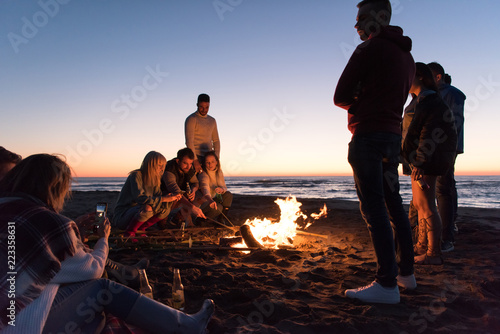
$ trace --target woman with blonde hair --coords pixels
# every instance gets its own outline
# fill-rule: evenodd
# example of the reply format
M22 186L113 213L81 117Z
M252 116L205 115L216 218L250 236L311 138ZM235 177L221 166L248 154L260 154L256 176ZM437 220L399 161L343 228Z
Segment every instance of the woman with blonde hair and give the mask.
M161 178L164 172L166 164L166 160L163 155L154 151L150 151L144 158L140 168L131 172L130 173L119 195L114 213L113 224L117 227L125 230L125 236L134 236L138 230L144 231L145 230L159 221L167 217L174 202L180 199L181 194L173 195L171 194L163 195L160 187L161 183Z
M214 219L223 214L225 217L231 206L233 197L232 193L227 190L227 188L219 159L214 151L210 151L205 154L202 166L202 171L198 176L202 198L205 202L201 206L202 212L209 218Z
M0 262L0 307L3 311L0 317L0 330L1 334L14 333L54 333L65 332L100 333L105 320L105 311L127 322L151 333L203 333L214 310L214 303L207 298L198 313L189 315L171 308L116 282L101 278L108 254L109 220L105 220L98 232L99 238L92 251L82 243L76 222L59 214L69 193L72 179L70 167L59 157L47 154L37 154L26 158L16 165L0 183L0 254L5 260ZM15 245L15 260L7 261L13 257L11 245ZM15 294L11 291L15 281Z

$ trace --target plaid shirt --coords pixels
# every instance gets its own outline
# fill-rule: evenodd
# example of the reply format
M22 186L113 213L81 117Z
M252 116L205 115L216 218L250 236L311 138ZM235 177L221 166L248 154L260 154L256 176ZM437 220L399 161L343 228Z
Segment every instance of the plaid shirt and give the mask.
M61 268L61 262L68 256L74 256L76 249L76 240L70 237L71 228L78 238L80 234L75 223L68 218L58 214L35 198L24 195L15 198L0 197L0 253L4 259L0 264L0 310L6 310L15 300L15 313L17 314L39 296L45 287ZM8 312L2 312L0 320L0 331L9 323ZM15 288L10 284L15 281Z

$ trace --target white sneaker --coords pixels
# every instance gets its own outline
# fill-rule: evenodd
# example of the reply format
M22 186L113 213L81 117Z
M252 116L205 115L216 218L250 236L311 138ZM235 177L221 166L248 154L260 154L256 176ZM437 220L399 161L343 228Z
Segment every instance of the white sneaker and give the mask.
M397 282L398 286L399 286L406 289L411 290L415 289L417 286L416 280L414 274L408 276L404 276L398 275L397 278Z
M400 302L400 297L399 290L398 286L387 288L374 281L369 285L356 289L349 289L345 291L346 297L358 299L364 302L373 303L396 304Z

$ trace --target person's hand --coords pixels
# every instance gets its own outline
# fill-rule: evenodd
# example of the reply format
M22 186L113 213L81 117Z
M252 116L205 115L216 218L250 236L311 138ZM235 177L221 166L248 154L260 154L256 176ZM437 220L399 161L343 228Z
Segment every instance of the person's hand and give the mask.
M216 210L217 208L217 203L211 198L210 197L209 204L209 205L211 208Z
M111 228L110 223L108 218L106 218L103 223L99 226L98 231L98 236L101 238L108 238L110 234L111 230Z
M74 220L78 227L81 228L87 228L91 230L92 229L91 227L96 221L95 213L92 212L92 213L85 214L81 216L80 216Z
M192 202L195 198L195 191L192 191L192 192L188 194L188 193L185 194L189 201Z
M84 240L91 234L93 230L93 226L96 221L95 213L92 212L84 215L80 216L74 220L79 230L82 240Z
M221 187L216 187L215 190L216 193L219 194L224 194L225 192L225 190Z
M169 193L169 194L162 196L162 201L165 202L172 202L180 200L182 196L180 193L176 194Z
M421 179L423 177L424 173L423 169L417 167L413 167L411 177L412 175L412 180L417 181Z
M200 218L206 219L206 217L200 208L195 206L192 206L192 210L191 208L192 214L193 214Z
M202 171L202 167L198 159L195 159L193 163L193 165L195 169L196 173L200 173Z
M208 194L204 196L203 197L203 203L206 202L208 202L210 207L213 209L217 209L217 202L214 201L212 197Z

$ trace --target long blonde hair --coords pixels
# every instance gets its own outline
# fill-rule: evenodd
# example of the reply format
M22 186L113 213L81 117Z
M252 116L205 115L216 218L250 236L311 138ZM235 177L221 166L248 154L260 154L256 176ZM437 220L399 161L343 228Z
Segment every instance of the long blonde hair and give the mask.
M70 196L70 192L72 177L70 168L64 160L62 156L46 154L35 154L24 159L15 166L0 183L0 191L10 194L19 193L24 193L39 199L55 211L58 212L62 211L65 199Z
M151 187L155 188L160 186L161 180L162 175L157 172L157 166L162 163L165 164L167 159L160 153L155 151L150 151L144 158L140 168L142 174L143 182L144 186Z

